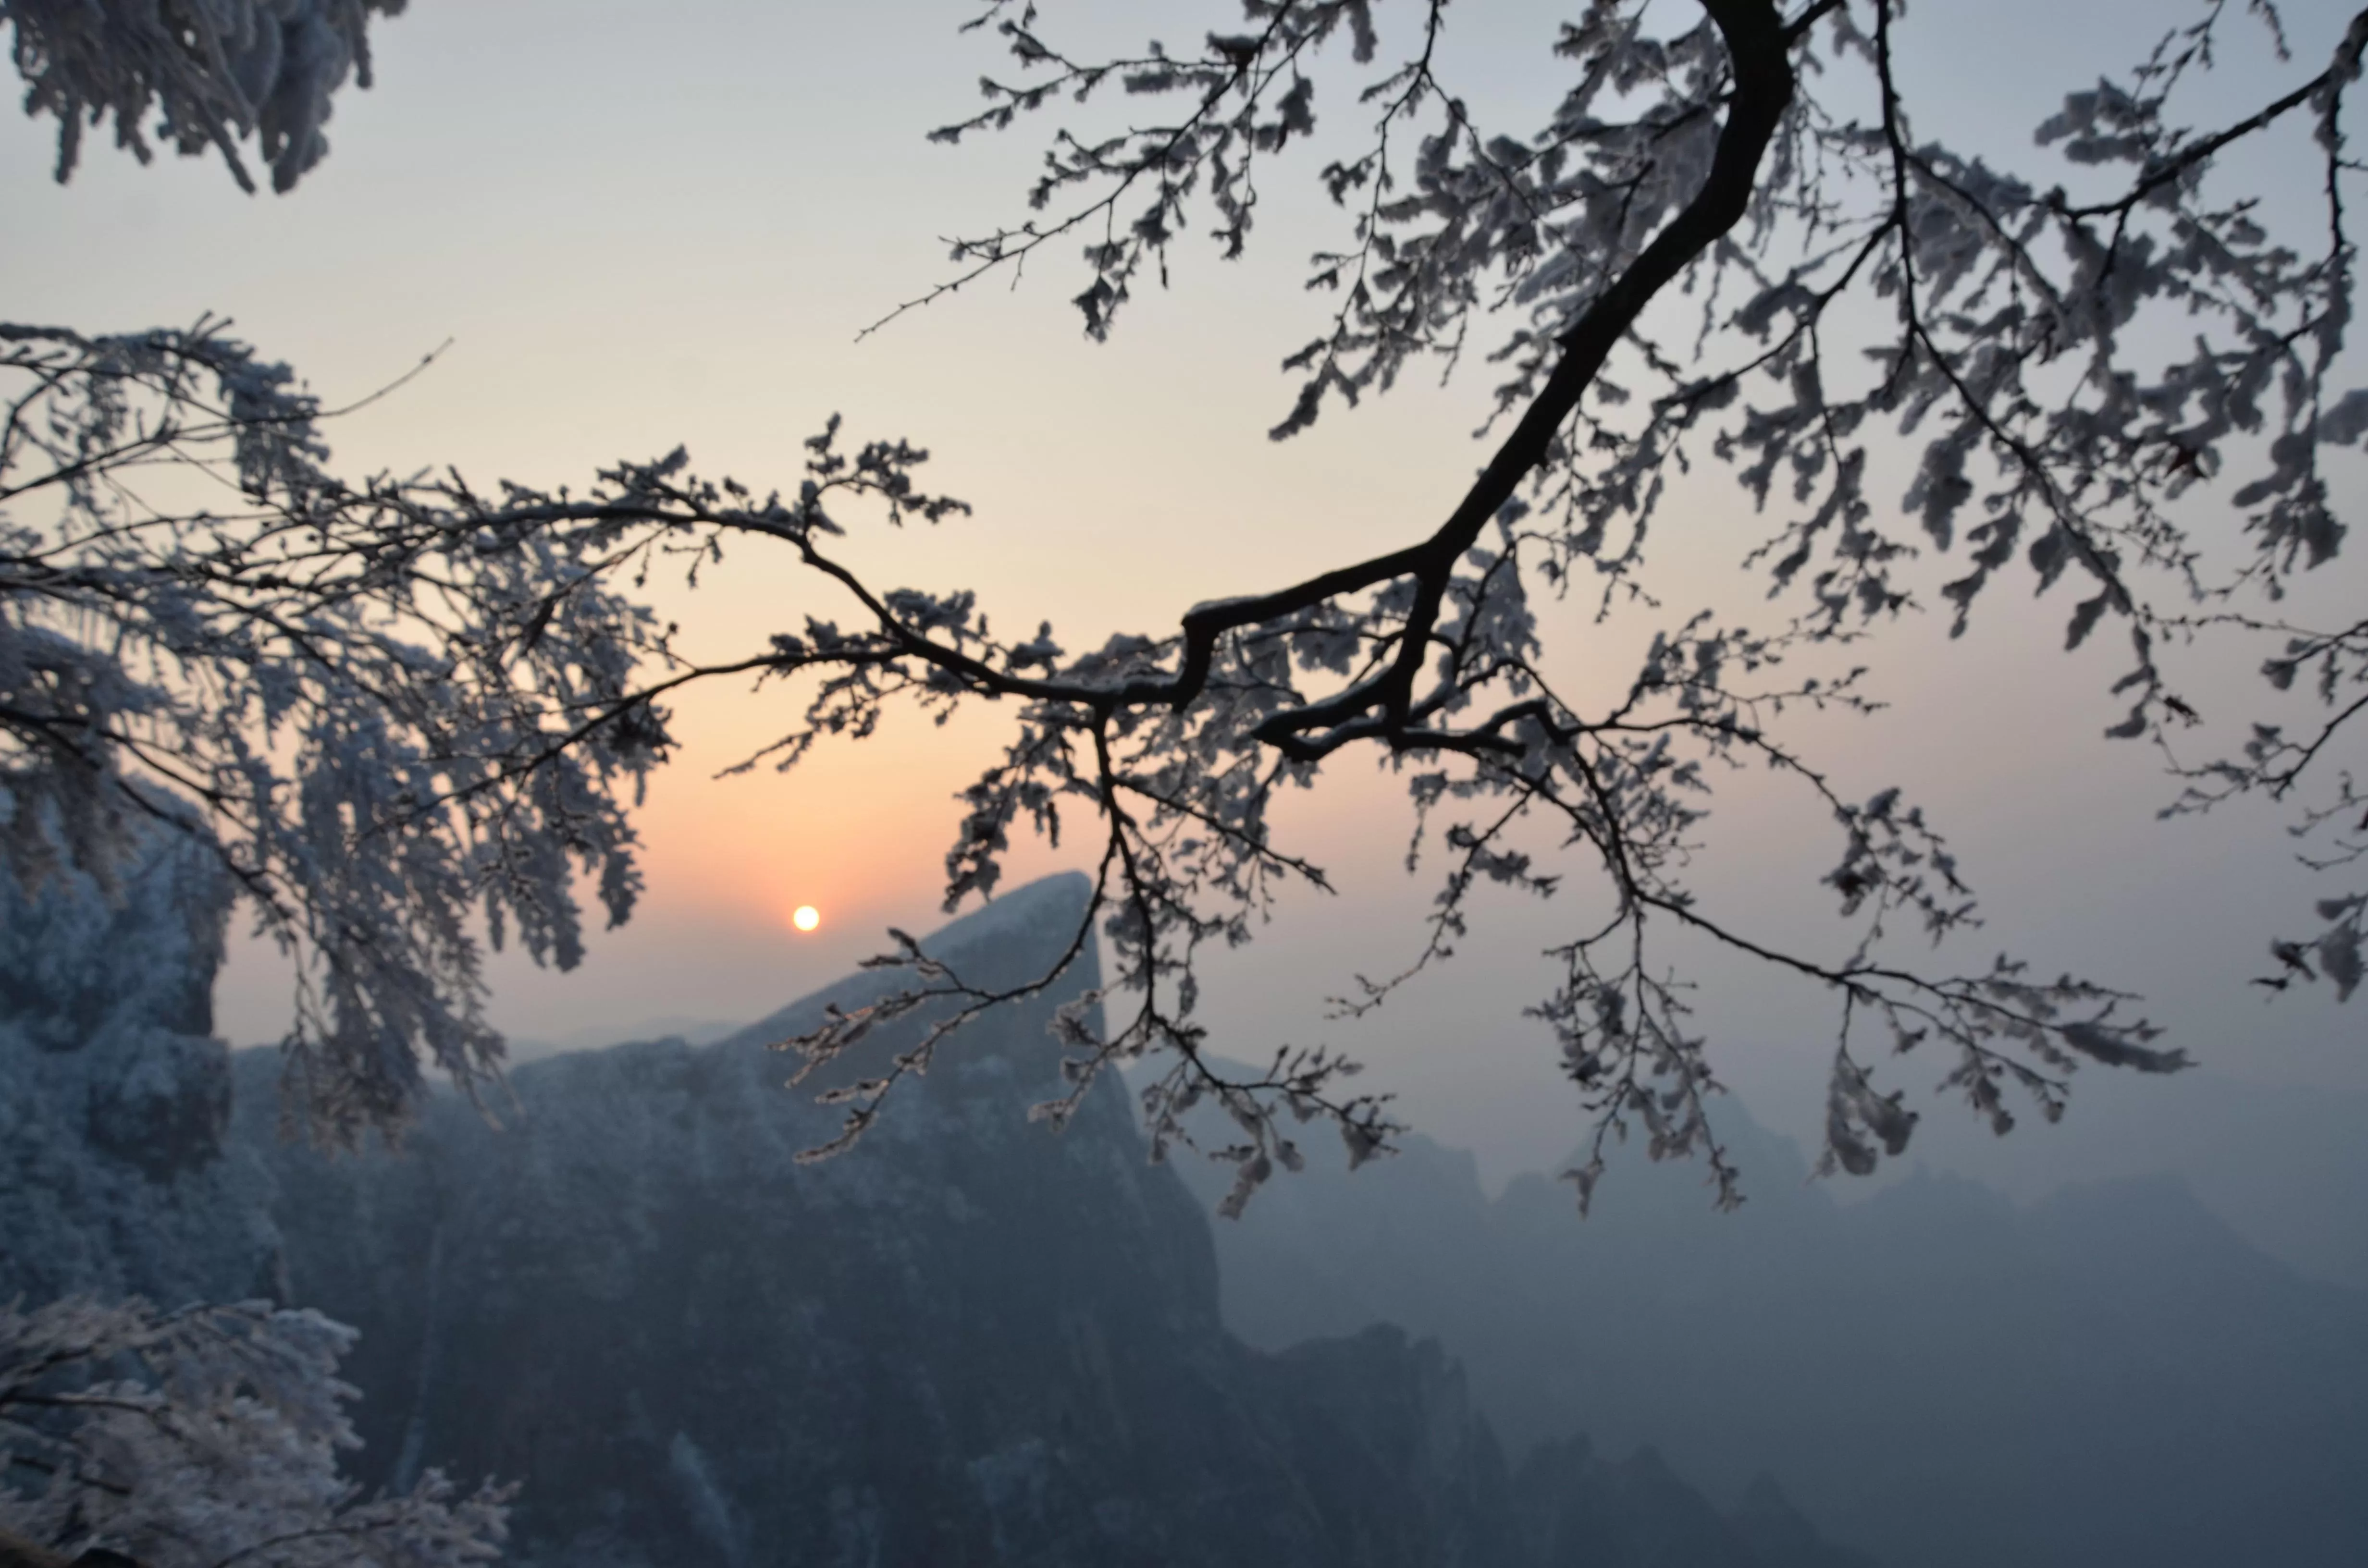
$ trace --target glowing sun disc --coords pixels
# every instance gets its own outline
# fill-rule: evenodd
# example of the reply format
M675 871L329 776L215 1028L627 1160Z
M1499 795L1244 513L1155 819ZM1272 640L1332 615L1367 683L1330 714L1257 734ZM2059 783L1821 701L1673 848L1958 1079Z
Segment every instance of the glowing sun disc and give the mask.
M819 926L821 917L818 910L814 905L801 905L792 913L791 921L796 929L802 932L812 932Z

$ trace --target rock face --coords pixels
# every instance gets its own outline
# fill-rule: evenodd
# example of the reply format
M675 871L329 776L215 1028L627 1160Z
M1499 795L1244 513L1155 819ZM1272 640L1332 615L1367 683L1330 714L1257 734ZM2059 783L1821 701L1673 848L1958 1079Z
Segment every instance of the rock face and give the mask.
M1771 1493L1725 1517L1648 1454L1614 1465L1567 1441L1511 1468L1442 1351L1387 1328L1261 1353L1224 1328L1208 1221L1172 1171L1148 1166L1122 1089L1107 1082L1059 1136L1025 1118L1059 1084L1044 1001L966 1030L857 1151L820 1166L795 1159L833 1130L764 1042L879 993L876 981L849 982L715 1046L651 1042L523 1065L499 1128L455 1099L435 1102L403 1150L330 1159L278 1140L275 1055L232 1057L209 1034L225 892L202 858L164 842L115 889L59 878L31 896L0 883L0 1298L143 1294L168 1304L266 1294L320 1309L365 1331L345 1373L359 1389L364 1483L407 1485L426 1466L524 1482L513 1542L522 1562L623 1567L1289 1564L1337 1568L1850 1568ZM1029 973L1073 931L1086 887L1073 877L1026 889L933 937L929 950L987 983ZM910 1026L871 1044L873 1063L911 1036Z
M587 1564L1098 1565L1288 1564L1422 1568L1839 1568L1857 1560L1827 1549L1776 1500L1725 1518L1649 1458L1618 1467L1566 1446L1512 1471L1444 1356L1390 1329L1261 1354L1225 1332L1207 1220L1171 1171L1148 1165L1122 1089L1107 1081L1057 1136L1025 1115L1059 1085L1046 1001L1018 1007L961 1033L853 1153L818 1165L795 1161L834 1128L834 1114L783 1088L786 1062L764 1043L879 990L853 981L716 1045L637 1044L522 1065L500 1131L462 1103L438 1102L402 1152L329 1161L271 1139L268 1057L243 1061L237 1145L272 1170L288 1296L363 1329L348 1377L363 1390L361 1474L401 1485L426 1465L523 1482L513 1542L525 1561ZM928 949L969 976L1016 978L1075 929L1086 884L1064 877L1018 892L930 938ZM883 1054L911 1037L907 1028L866 1048Z
M21 1293L37 1301L80 1290L112 1296L141 1294L165 1303L243 1298L272 1290L276 1238L268 1218L268 1180L253 1159L223 1156L222 1139L231 1108L230 1053L211 1037L211 994L229 900L219 871L192 842L160 832L111 888L63 870L30 892L0 872L0 1299Z
M2076 1187L2023 1208L1968 1181L1919 1175L1853 1206L1808 1183L1798 1151L1728 1107L1722 1124L1751 1193L1740 1213L1713 1213L1698 1166L1622 1162L1581 1224L1567 1188L1532 1176L1489 1199L1468 1156L1420 1140L1353 1176L1323 1166L1265 1189L1241 1222L1217 1231L1226 1321L1254 1345L1281 1346L1384 1320L1438 1338L1468 1369L1476 1403L1514 1444L1582 1426L1613 1451L1651 1444L1691 1481L1734 1497L1764 1468L1823 1525L1905 1568L2087 1568L2090 1563L2205 1568L2238 1562L2357 1568L2368 1549L2368 1296L2303 1278L2248 1245L2173 1180L2142 1179ZM1755 1490L1730 1523L1771 1515ZM1754 1534L1764 1552L1780 1549L1782 1528ZM1223 1184L1179 1165L1209 1194Z

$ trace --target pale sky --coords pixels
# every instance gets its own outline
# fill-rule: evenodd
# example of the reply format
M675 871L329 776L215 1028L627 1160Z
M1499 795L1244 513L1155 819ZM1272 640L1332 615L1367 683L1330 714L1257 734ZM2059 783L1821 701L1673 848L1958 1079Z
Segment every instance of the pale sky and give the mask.
M800 439L840 410L856 435L905 436L937 453L935 483L975 503L974 517L855 547L897 581L974 587L1005 626L1052 619L1070 648L1166 624L1194 599L1258 590L1429 532L1476 467L1486 367L1445 389L1417 383L1280 447L1263 438L1292 391L1274 363L1321 325L1296 268L1327 233L1304 185L1275 173L1247 263L1182 246L1171 292L1144 292L1107 347L1077 332L1065 253L1012 289L990 283L856 342L857 329L947 274L940 236L1014 219L1038 143L1019 136L949 150L923 132L971 109L976 76L1003 66L989 40L955 33L973 5L786 6L746 0L420 0L376 33L380 85L339 97L327 159L291 198L243 198L216 164L172 159L144 171L95 139L71 187L50 182L50 127L0 119L0 314L103 330L183 323L213 310L335 401L370 392L450 339L433 370L334 430L341 463L581 483L600 462L689 445L698 467L764 486L795 483ZM2316 884L2285 864L2280 817L2255 810L2206 823L2154 821L2171 790L2151 752L2101 742L2114 649L2060 655L2063 607L2012 582L1955 645L1938 623L1904 625L1878 650L1885 717L1813 729L1849 794L1900 783L1951 832L1991 922L1955 959L1976 968L1999 946L2147 994L2149 1012L2217 1071L2262 1082L2368 1087L2368 1013L2312 993L2268 1004L2248 985L2271 932L2302 930ZM663 1016L749 1019L838 975L895 925L932 925L955 792L991 755L999 716L982 708L942 732L912 715L871 744L823 751L795 777L710 778L792 720L780 699L715 688L681 704L686 748L643 814L650 892L640 915L568 977L500 964L497 1022L544 1038ZM1283 823L1344 892L1293 901L1259 945L1212 965L1208 1013L1229 1055L1327 1039L1364 1057L1424 1131L1478 1147L1492 1176L1552 1161L1579 1130L1547 1037L1518 1014L1549 982L1536 958L1575 912L1491 899L1459 960L1365 1024L1326 1024L1320 999L1413 953L1431 884L1399 869L1405 817L1360 758ZM2179 7L2168 0L1922 0L1903 40L1926 128L2021 144L2055 97L2127 57ZM1825 996L1723 961L1704 968L1702 1010L1730 1082L1787 1131L1812 1125L1833 1013ZM1699 884L1746 925L1840 941L1812 880L1830 858L1814 816L1746 787L1720 812ZM1467 4L1449 14L1460 90L1520 130L1518 108L1553 92L1552 6ZM1754 604L1736 564L1761 534L1740 503L1713 484L1662 526L1654 585L1673 606ZM824 607L794 574L750 552L679 609L696 634L743 643ZM244 949L222 986L219 1028L235 1041L275 1037L286 1001L271 965ZM1052 25L1173 17L1178 39L1224 22L1218 6L1072 5ZM1596 632L1577 603L1547 625L1575 660L1635 645L1643 622ZM2323 59L2337 6L2287 6L2301 59ZM2258 174L2271 201L2306 199L2311 170L2268 162ZM2270 79L2254 48L2231 53L2229 99ZM1908 1063L1889 1078L1923 1097L1941 1064ZM1078 859L1034 847L1016 858L1020 878ZM787 923L803 903L825 914L812 937Z

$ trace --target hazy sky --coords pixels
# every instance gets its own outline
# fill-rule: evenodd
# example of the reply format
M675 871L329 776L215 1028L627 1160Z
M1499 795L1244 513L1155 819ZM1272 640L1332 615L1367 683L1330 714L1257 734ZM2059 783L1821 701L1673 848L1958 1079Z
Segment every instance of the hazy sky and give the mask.
M801 438L839 410L858 435L905 435L937 452L935 482L977 505L973 518L854 547L897 581L974 587L1006 627L1050 619L1072 648L1429 532L1474 470L1486 368L1444 390L1418 383L1281 447L1263 438L1291 392L1274 362L1320 326L1297 265L1328 233L1305 186L1272 175L1250 261L1230 267L1187 244L1169 293L1144 292L1108 347L1077 332L1065 254L1019 284L973 290L857 343L858 328L946 274L941 237L1016 217L1037 142L931 146L923 132L970 109L980 73L1003 68L990 40L954 31L973 5L788 6L745 0L421 0L377 32L379 87L339 97L329 158L291 198L242 198L216 164L174 160L145 171L95 142L71 187L51 183L49 127L0 120L0 314L105 330L184 323L214 310L335 401L371 391L450 339L430 373L336 428L342 463L579 483L601 462L688 445L702 471L793 484ZM1958 644L1937 624L1907 624L1881 650L1884 718L1812 727L1849 794L1902 783L1952 835L1992 921L1956 958L1974 968L1999 945L2147 993L2149 1011L2221 1072L2266 1082L2368 1086L2368 1013L2310 994L2268 1005L2248 986L2271 931L2302 929L2314 884L2284 863L2280 818L2253 811L2203 824L2153 820L2170 790L2152 753L2100 742L2115 648L2060 655L2062 606L2009 582ZM982 708L940 732L910 714L868 744L824 751L797 776L710 777L791 722L782 697L712 689L681 704L686 748L643 814L651 892L638 917L571 977L501 965L497 1020L545 1038L662 1015L749 1018L837 975L893 924L930 925L958 790L990 754L1000 716ZM1553 1159L1577 1130L1544 1034L1518 1013L1548 982L1535 957L1576 910L1492 900L1458 962L1363 1025L1325 1024L1320 999L1413 953L1431 883L1399 869L1405 818L1364 760L1284 819L1344 892L1294 901L1261 944L1212 967L1210 1013L1229 1054L1327 1038L1364 1054L1427 1131L1480 1146L1492 1175ZM2123 62L2182 6L2169 0L1921 0L1903 40L1926 128L2019 145L2060 92ZM1701 1007L1731 1081L1782 1125L1808 1126L1830 1046L1828 1001L1758 971L1713 963ZM1844 938L1810 883L1829 858L1815 816L1746 786L1714 822L1700 884L1746 924L1828 946ZM1450 14L1456 86L1508 130L1552 91L1553 6L1466 4ZM1662 525L1654 585L1673 607L1752 604L1736 562L1761 534L1739 501L1706 485ZM743 643L825 607L792 572L747 552L679 610L711 647ZM220 1028L234 1040L275 1036L286 1002L270 965L245 949L223 983ZM1224 20L1222 6L1068 6L1050 16L1094 30L1169 15L1179 40ZM1575 662L1636 645L1641 620L1597 632L1576 604L1547 623ZM2287 6L2301 59L2322 61L2339 7ZM2272 201L2306 199L2311 169L2270 159L2254 173ZM2229 98L2270 79L2250 39L2231 55ZM800 937L786 916L807 902L825 912L821 932ZM1920 1093L1941 1068L1911 1062L1891 1077ZM1076 857L1029 849L1022 875Z

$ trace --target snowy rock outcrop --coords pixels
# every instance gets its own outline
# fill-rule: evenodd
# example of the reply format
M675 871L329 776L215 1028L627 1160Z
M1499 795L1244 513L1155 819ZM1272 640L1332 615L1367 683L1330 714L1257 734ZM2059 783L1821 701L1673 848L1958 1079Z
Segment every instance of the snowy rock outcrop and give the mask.
M223 1146L232 1097L229 1052L211 1034L211 997L230 898L221 871L194 842L162 832L105 887L83 873L59 870L32 891L0 874L0 1297L47 1301L72 1291L143 1295L165 1306L270 1292L277 1238L268 1218L269 1180L254 1157Z

